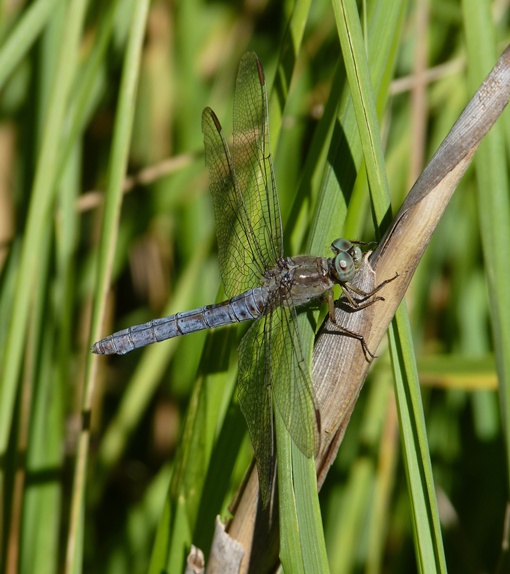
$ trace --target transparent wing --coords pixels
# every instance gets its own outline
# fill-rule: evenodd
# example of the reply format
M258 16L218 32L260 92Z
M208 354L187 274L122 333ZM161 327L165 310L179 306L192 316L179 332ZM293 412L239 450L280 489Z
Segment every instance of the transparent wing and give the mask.
M240 407L246 420L255 455L263 504L266 505L269 499L274 471L275 458L273 420L273 402L280 413L286 427L295 443L306 456L311 457L319 448L319 428L318 413L312 387L309 367L305 363L301 348L295 309L287 306L279 306L270 314L257 320L250 328L241 342L239 350L239 365L238 394Z
M209 107L204 110L202 118L206 163L209 170L210 185L216 221L220 268L227 296L231 297L260 284L265 270L271 268L283 254L281 219L270 150L269 138L267 96L263 69L255 53L251 52L244 55L241 61L236 82L234 101L234 124L233 145L231 154L222 131L221 125L213 111Z
M261 495L264 508L269 501L275 465L274 435L273 422L271 378L267 376L266 370L265 333L270 331L271 315L260 318L254 322L242 339L239 350L238 397L240 408L245 418L256 461Z
M316 402L312 384L310 366L305 360L303 354L295 307L281 306L273 313L274 317L273 322L275 330L272 336L272 361L274 377L274 403L278 409L286 427L297 446L309 458L319 451L319 437L320 425L319 412Z

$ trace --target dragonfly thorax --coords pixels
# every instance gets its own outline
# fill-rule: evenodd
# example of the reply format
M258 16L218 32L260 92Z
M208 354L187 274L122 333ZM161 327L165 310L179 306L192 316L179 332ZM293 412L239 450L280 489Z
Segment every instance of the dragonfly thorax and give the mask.
M264 286L277 295L281 305L300 306L322 295L333 286L335 281L330 278L329 264L326 258L304 255L279 259L276 265L265 273Z

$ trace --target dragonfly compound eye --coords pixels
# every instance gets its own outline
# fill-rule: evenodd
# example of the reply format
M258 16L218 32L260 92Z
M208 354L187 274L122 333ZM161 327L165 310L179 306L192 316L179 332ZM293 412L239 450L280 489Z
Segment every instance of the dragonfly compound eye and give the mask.
M363 253L361 249L358 245L352 245L352 247L349 251L350 256L352 257L355 268L357 270L361 267L362 261Z
M338 238L333 242L331 246L331 250L336 254L340 253L341 252L349 252L349 251L353 246L353 244L348 240L344 238Z
M334 260L334 264L336 272L338 279L341 283L344 283L352 280L357 270L352 256L348 253L344 251L340 251L336 256Z

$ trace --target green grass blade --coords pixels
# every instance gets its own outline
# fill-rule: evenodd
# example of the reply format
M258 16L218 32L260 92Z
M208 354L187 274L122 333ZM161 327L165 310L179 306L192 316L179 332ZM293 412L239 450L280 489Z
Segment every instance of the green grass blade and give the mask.
M5 357L0 373L0 451L5 451L12 418L13 406L21 364L25 336L33 286L37 278L39 250L49 217L50 206L55 196L58 159L68 95L72 80L78 65L78 43L84 16L85 2L78 2L69 7L65 31L61 41L65 48L60 50L60 58L55 75L34 181L23 243L14 304L10 315Z
M321 252L327 237L334 238L339 232L339 221L344 220L346 211L345 202L343 209L339 203L343 196L339 191L336 182L336 177L325 177L320 197L321 202L317 213L326 217L316 217L316 223L313 229L311 246L309 252ZM382 80L388 69L388 58L395 41L395 34L402 22L402 6L394 3L389 10L376 11L371 21L374 29L386 29L387 35L384 41L376 35L372 40L379 49L376 53L375 63L371 71L378 86L383 86ZM330 141L337 111L340 106L340 89L333 88L331 92L331 100L334 104L328 103L328 107L323 119L323 125L327 120L331 126L329 130L322 128L321 132L329 133L329 137L323 135L317 139L310 155L318 161L317 165L306 163L304 182L312 179L312 173L324 165L325 154L317 153L313 150ZM316 518L321 523L321 516L303 510L303 503L306 503L306 498L296 497L296 511L288 513L291 518L294 514L300 517L300 530L302 534ZM303 461L296 457L295 466L296 488L305 491L301 486L300 477L305 475ZM348 106L344 117L353 118L351 122L346 121L344 125L352 127L345 132L350 136L354 133L355 125L352 107ZM302 332L307 332L310 327L306 317L300 317L300 325ZM319 547L316 540L308 534L302 538L307 541L312 541L315 548ZM386 28L376 21L384 16ZM339 84L342 73L338 70L335 79ZM356 143L349 147L348 153L353 153L356 148ZM309 555L314 556L312 545L308 545ZM361 161L361 149L358 145L358 161ZM333 172L328 166L326 173L332 176ZM299 525L292 530L289 526L289 531L299 530ZM330 150L329 156L334 157L335 153ZM317 526L314 532L318 533L321 527ZM321 532L319 540L324 539ZM333 141L333 148L338 145ZM353 139L357 142L355 134ZM328 185L328 180L332 185ZM284 543L282 539L282 548Z
M102 239L100 244L96 293L96 300L93 311L90 343L99 338L100 329L111 270L119 217L123 186L125 176L135 108L134 104L140 66L140 60L149 2L143 0L135 4L132 12L130 35L124 61L123 74L120 87L117 114L110 160L109 178L106 194ZM67 572L81 571L80 556L81 525L84 515L85 490L90 428L86 421L79 439L75 472L70 524L67 549ZM95 373L93 366L99 358L89 355L87 359L86 377L83 398L83 413L90 413Z
M245 423L235 399L236 345L244 326L189 335L122 356L99 359L90 428L91 446L78 444L92 304L95 292L98 243L117 237L102 335L163 315L212 303L220 281L200 129L200 111L209 104L231 133L233 86L241 54L255 49L264 65L270 96L271 143L285 232L285 254L328 255L330 242L338 236L368 240L375 234L369 194L380 194L387 174L394 208L401 204L426 159L431 157L508 40L508 12L471 0L413 4L404 0L372 0L347 4L346 36L357 78L348 80L331 1L281 3L151 2L145 26L137 94L126 117L134 112L121 214L110 230L100 229L109 174L112 130L118 131L118 95L136 0L93 3L37 0L2 4L0 167L0 436L4 446L0 458L0 571L65 571L66 540L74 536L73 569L104 573L183 572L191 543L203 550L208 567L216 515L249 550L258 539L263 566L278 562L278 525L257 520L257 534L242 537L251 522L242 511L256 498L256 469L238 506L229 507L252 459ZM318 383L318 396L328 437L336 427L329 414L342 420L338 455L319 470L322 485L318 509L313 464L281 439L282 559L289 570L339 572L445 571L432 490L441 491L441 526L449 569L505 572L504 523L509 486L508 293L507 246L509 242L508 152L510 133L506 111L463 177L426 249L406 294L421 387L418 393L415 362L405 320L400 340L391 339L391 357L404 357L395 377L402 426L392 392L392 369L385 343L355 400L344 401L361 361L349 357L360 350L334 335L314 337L327 308L320 303L298 311L305 356L312 355L317 382L332 377L327 386ZM471 102L465 128L492 124L509 93L510 48L499 63L499 74ZM382 268L379 248L372 259L381 280L414 248L409 210L396 227L404 232L390 245ZM82 483L77 517L69 518L77 447ZM408 273L372 311L386 320ZM382 328L372 322L366 338L378 341ZM471 139L463 130L447 154ZM372 128L374 107L379 118L380 135ZM386 166L375 148L382 137ZM366 124L362 146L358 124Z
M410 332L409 321L402 307L395 319L395 332L391 332L390 340L397 339L396 346L406 352L393 353L396 380L402 378L406 385L397 385L397 399L403 435L413 439L404 442L411 500L415 522L416 548L419 564L423 567L429 564L431 557L435 557L434 563L442 570L446 570L436 499L433 489L423 490L424 486L433 484L430 456L420 448L426 441L426 433L421 403L416 363L410 337L405 340L409 344L404 345L401 337ZM364 55L364 45L355 2L348 0L335 5L335 15L353 99L371 193L373 212L379 229L387 223L390 214L388 185L374 99L366 59ZM405 400L404 388L412 389L414 399L412 411Z
M508 352L510 345L510 268L506 251L502 246L510 245L510 212L508 166L508 144L505 140L504 132L508 130L508 115L505 123L499 123L494 126L479 147L475 161L478 198L478 209L484 257L487 263L487 279L490 297L492 328L495 346L503 425L506 439L507 478L510 482L510 356ZM489 3L466 0L462 3L470 67L469 83L475 90L493 65L496 54L496 41Z
M315 464L314 460L303 455L291 440L277 409L275 409L275 416L278 451L278 484L280 519L280 557L283 568L289 572L329 572L320 508L318 498L315 494L317 490Z
M446 563L442 541L442 536L437 507L437 503L424 415L413 344L405 306L401 304L395 316L395 328L390 330L390 348L393 364L400 367L393 369L401 435L407 480L411 504L417 561L420 572L447 572Z
M293 12L288 25L285 37L283 38L276 75L269 97L269 103L270 113L269 122L271 133L271 140L274 154L276 155L280 133L282 119L288 95L289 88L296 63L296 58L300 50L311 3L311 0L297 0L294 5Z
M4 86L5 82L26 55L29 49L37 39L47 23L49 18L53 16L57 0L38 0L32 4L23 15L15 28L0 50L0 89Z
M380 86L383 84L382 80L387 73L388 67L388 55L391 51L390 48L395 42L395 35L393 32L401 25L403 12L402 5L398 5L394 2L388 10L384 10L376 11L372 20L374 29L386 29L387 33L383 44L376 34L372 41L379 47L378 51L374 50L377 54L375 63L371 72L375 76L377 85ZM343 197L339 192L335 184L331 187L325 185L320 197L322 201L321 212L327 216L327 223L318 218L315 219L321 223L314 227L313 239L313 243L317 247L309 249L310 252L321 252L324 238L334 233L338 234L338 222L345 218L345 205L342 211L338 204L339 199ZM296 504L297 507L296 516L307 517L302 523L301 530L310 525L317 516L306 512L302 510L299 510L304 499L297 497ZM333 105L328 105L329 112L324 115L324 123L327 118L332 128L334 119L339 103ZM298 484L299 478L304 475L299 471L303 469L297 456L295 476ZM305 181L312 179L312 175L306 175L307 171L313 174L312 164L308 163L305 169ZM329 138L324 136L318 138L316 147L328 142ZM377 19L382 17L384 15L386 28L377 25ZM320 153L314 153L312 157L319 160L325 156ZM338 97L337 94L342 93L337 90L333 89L332 94L333 98ZM310 541L313 537L308 535L303 537L306 541ZM303 327L304 333L308 329L306 323ZM329 137L333 134L333 129L329 129ZM335 215L343 211L344 214L339 217ZM319 166L324 164L320 163L314 166L315 170ZM329 198L325 209L325 198ZM388 81L386 77L385 88L387 88ZM336 180L331 178L328 180L332 183ZM317 548L317 541L314 540L315 548ZM295 513L288 513L291 518ZM342 73L338 73L336 78L340 77ZM352 128L355 129L355 125L352 121ZM352 153L353 146L348 150ZM293 532L292 528L288 528L290 532ZM383 49L388 45L388 50ZM327 173L333 173L329 169ZM339 207L333 208L333 204ZM319 526L314 532L318 532ZM282 548L285 544L282 540ZM305 322L304 317L301 325ZM351 119L355 120L353 114ZM358 158L362 159L360 153ZM330 152L330 156L335 155ZM319 515L317 520L321 520ZM313 549L310 554L313 555Z
M361 141L370 188L373 208L377 222L381 224L388 215L389 199L389 188L386 176L384 159L374 96L373 95L371 81L362 33L356 3L348 0L334 4L336 22L342 48L347 75L352 93L352 99Z

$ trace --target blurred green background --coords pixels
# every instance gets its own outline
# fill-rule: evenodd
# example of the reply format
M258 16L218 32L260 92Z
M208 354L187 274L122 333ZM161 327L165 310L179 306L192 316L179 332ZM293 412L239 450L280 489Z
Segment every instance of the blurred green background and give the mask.
M129 150L124 194L117 227L102 228L105 194L116 166L112 153L114 125L118 125L120 83L138 8L135 0L72 2L0 2L0 413L1 427L0 572L58 572L74 563L87 572L146 572L162 545L169 551L168 572L181 572L190 542L208 552L216 513L228 516L227 508L251 460L251 448L235 400L236 346L243 328L196 334L119 357L89 359L92 300L99 297L97 267L99 244L106 231L115 253L100 336L167 314L212 303L221 295L212 213L202 149L201 113L206 104L215 110L227 135L231 133L233 88L240 56L255 49L264 66L269 91L281 59L291 63L292 82L271 97L272 148L288 255L305 249L329 149L317 135L327 105L344 106L349 96L331 2L296 3L263 1L151 1L144 29L132 135L124 136ZM480 191L475 166L463 179L421 263L407 295L418 365L447 564L450 572L503 572L502 541L509 481L503 428L509 412L500 400L478 203L491 189ZM397 17L385 24L392 0L358 3L368 45L371 33L390 35L392 48L377 101L394 212L509 39L509 2L398 1ZM388 355L382 347L357 404L341 450L320 495L331 572L408 572L418 571ZM369 241L375 236L364 169L346 156L337 159L332 172L351 181L345 222L340 219L336 235ZM507 111L499 122L504 162L494 180L507 196L509 120ZM92 412L86 455L78 458L83 397L89 393ZM478 77L471 68L477 53L491 64ZM70 59L66 92L60 78L66 49ZM331 146L342 136L342 127L332 123ZM285 108L280 126L277 102Z

